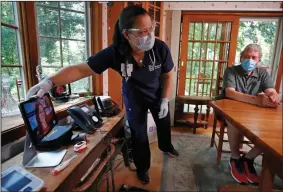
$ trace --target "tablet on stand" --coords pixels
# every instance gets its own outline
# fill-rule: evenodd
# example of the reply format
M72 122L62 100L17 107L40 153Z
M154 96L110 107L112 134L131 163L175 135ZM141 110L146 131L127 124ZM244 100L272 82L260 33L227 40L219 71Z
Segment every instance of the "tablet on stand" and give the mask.
M51 167L59 165L67 151L66 149L60 150L51 151L41 152L37 151L31 141L29 137L28 132L26 135L24 151L23 158L23 163L22 161L23 166L27 168L38 167Z

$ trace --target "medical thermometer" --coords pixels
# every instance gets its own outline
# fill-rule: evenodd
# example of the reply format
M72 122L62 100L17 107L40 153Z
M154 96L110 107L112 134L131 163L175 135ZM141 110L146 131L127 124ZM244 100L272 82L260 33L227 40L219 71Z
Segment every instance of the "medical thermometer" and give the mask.
M71 161L77 157L77 155L73 155L71 158L63 162L54 168L51 173L53 175L57 175L59 173L68 166Z

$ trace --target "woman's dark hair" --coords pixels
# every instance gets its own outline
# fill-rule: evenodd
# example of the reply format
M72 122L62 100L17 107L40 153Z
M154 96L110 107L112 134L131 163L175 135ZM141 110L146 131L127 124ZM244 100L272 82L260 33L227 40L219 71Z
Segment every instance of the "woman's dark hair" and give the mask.
M113 38L113 42L120 52L122 54L125 56L126 56L130 55L132 50L127 40L122 33L124 29L129 29L133 27L136 16L148 14L148 12L143 8L139 6L135 5L130 5L123 9L115 25L115 28Z

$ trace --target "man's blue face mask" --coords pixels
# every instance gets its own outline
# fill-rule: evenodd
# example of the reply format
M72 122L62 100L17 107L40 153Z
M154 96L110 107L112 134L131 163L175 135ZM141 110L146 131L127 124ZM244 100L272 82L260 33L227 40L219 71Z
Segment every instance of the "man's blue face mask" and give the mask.
M253 71L256 67L256 61L252 59L244 59L241 63L242 68L246 71L249 72Z

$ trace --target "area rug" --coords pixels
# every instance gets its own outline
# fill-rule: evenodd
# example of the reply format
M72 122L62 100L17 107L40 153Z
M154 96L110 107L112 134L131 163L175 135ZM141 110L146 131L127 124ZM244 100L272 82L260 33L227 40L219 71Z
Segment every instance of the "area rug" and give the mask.
M221 162L219 166L216 163L216 147L210 147L210 137L206 135L195 135L187 133L172 133L172 142L175 148L180 152L180 156L177 158L171 158L166 155L163 156L162 181L160 191L177 191L202 192L217 191L219 186L223 184L238 184L233 179L230 173L229 162L230 154L222 154ZM260 156L255 160L257 172L260 174L262 157ZM281 180L275 177L274 189L283 189ZM225 143L225 148L229 146Z

